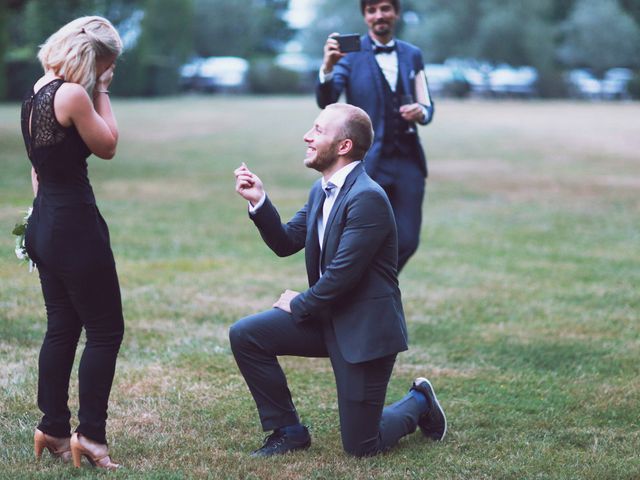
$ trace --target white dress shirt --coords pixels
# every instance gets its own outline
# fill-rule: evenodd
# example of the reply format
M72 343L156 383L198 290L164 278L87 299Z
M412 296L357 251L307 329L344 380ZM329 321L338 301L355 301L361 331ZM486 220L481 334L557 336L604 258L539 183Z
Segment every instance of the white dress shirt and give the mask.
M322 215L318 215L318 222L317 226L320 248L322 251L324 233L326 222L329 217L336 199L345 182L346 178L357 165L361 163L360 161L355 161L348 164L333 174L329 180L325 182L324 177L322 180L322 188L326 195L326 198L323 205ZM327 192L326 188L330 184L334 186Z
M386 53L379 53L375 54L375 58L383 73L392 91L395 92L397 87L398 71L398 62L397 51L393 50L392 52ZM385 45L373 39L374 44L378 46L395 47L395 40L392 40Z

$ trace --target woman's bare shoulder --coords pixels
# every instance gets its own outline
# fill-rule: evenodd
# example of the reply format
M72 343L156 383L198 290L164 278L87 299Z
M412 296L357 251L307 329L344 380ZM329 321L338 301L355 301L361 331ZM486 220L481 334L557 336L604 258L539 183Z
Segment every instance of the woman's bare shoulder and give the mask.
M77 119L88 112L92 108L92 104L87 92L82 86L76 83L64 82L59 88L56 94L54 105L57 119L65 127L69 126L75 121L72 119Z

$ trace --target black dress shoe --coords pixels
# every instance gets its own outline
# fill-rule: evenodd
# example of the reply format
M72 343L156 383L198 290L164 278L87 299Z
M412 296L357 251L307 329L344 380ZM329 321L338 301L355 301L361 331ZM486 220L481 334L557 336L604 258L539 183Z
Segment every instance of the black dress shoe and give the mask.
M284 454L292 451L306 449L310 447L311 443L311 439L307 427L304 427L304 434L296 435L294 436L285 434L281 429L276 430L271 434L265 438L264 444L261 448L251 453L251 457L266 457Z
M418 424L423 434L427 437L437 441L443 440L446 434L447 428L447 421L443 409L438 401L432 386L428 379L419 376L413 383L411 390L415 390L424 394L427 400L428 407L428 411L420 417Z

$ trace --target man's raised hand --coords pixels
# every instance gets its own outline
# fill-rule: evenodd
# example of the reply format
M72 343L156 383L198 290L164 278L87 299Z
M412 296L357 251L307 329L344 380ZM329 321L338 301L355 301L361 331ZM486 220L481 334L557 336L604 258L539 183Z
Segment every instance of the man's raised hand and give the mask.
M325 74L332 72L334 66L340 59L346 55L340 51L339 42L333 37L339 35L336 31L328 37L324 46L324 52L322 69Z
M236 179L236 184L235 189L238 194L255 206L262 198L264 194L264 188L261 180L247 168L246 164L243 162L240 167L234 170L234 174Z

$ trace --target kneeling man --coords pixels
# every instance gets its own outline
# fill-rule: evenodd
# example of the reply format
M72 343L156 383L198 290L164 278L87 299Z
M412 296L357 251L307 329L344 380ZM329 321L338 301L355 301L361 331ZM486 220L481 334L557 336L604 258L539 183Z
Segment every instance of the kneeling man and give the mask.
M256 403L263 429L272 432L253 456L269 456L310 447L310 434L301 423L277 356L329 357L336 383L342 441L345 451L356 456L374 455L395 445L400 438L420 428L425 436L434 440L442 440L446 432L446 419L429 380L417 378L405 397L385 409L384 400L397 353L407 349L407 334L397 277L397 233L392 209L384 190L366 174L361 162L374 140L370 117L360 108L345 104L332 104L322 111L303 139L308 144L304 164L323 175L311 188L307 204L286 224L281 223L278 212L265 193L261 180L244 165L235 170L237 192L249 202L249 214L267 245L279 256L289 256L304 248L309 289L301 293L286 290L270 310L238 320L230 329L230 342L235 359Z

